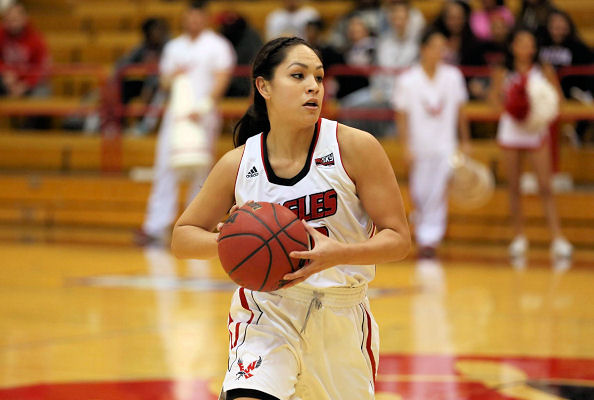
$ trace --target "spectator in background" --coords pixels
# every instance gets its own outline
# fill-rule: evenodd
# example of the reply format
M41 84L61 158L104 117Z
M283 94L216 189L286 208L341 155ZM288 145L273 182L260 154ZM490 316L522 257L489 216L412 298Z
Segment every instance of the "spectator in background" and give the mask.
M406 35L408 37L413 38L418 42L422 34L426 24L424 16L420 10L410 4L410 0L387 0L382 11L383 20L378 31L378 35L383 35L393 30L393 21L391 21L391 10L393 6L400 5L406 6L408 10L407 14Z
M508 24L502 15L493 15L490 22L490 39L484 43L485 47L485 51L484 55L485 61L488 65L504 65L508 44L508 39L513 27Z
M257 31L250 26L244 17L233 11L225 11L218 16L219 28L220 32L232 45L235 51L237 58L237 64L241 66L248 66L253 60L253 58L263 44L260 36ZM226 94L227 97L246 97L250 95L251 85L250 77L240 76L235 76L232 79Z
M169 38L169 26L165 20L158 18L147 18L141 25L143 39L141 43L117 61L108 86L102 96L96 91L90 93L83 99L83 103L95 102L98 97L102 99L102 112L93 113L85 117L77 115L67 117L63 124L63 129L76 130L83 129L86 134L95 134L110 124L123 124L124 119L116 115L115 107L129 104L132 100L137 99L143 104L152 106L140 120L136 121L127 129L127 133L138 136L144 135L155 130L159 119L159 110L163 105L166 99L166 94L160 88L159 77L155 74L149 74L140 79L136 74L133 78L125 76L125 68L135 64L158 65L164 47ZM120 100L114 102L111 98Z
M363 21L367 29L378 35L387 29L388 25L385 21L386 18L380 5L380 0L356 0L353 9L345 15L339 18L332 29L329 40L330 44L341 53L345 52L349 46L348 37L349 24L351 17L356 16Z
M545 32L541 39L539 57L542 62L550 64L557 69L561 67L592 64L594 60L592 51L579 37L573 22L566 12L558 10L549 12ZM592 104L594 92L594 77L590 75L581 76L577 75L562 77L561 84L564 96L568 98L572 97L582 102ZM578 121L574 133L570 126L567 132L574 143L579 146L583 141L588 125L588 121Z
M521 9L516 22L518 27L521 27L529 29L539 37L546 31L546 25L549 14L556 9L550 0L522 0Z
M577 34L575 26L568 14L563 11L557 10L553 10L549 15L547 19L546 30L543 36L541 37L539 59L543 62L550 64L557 69L561 67L577 65L584 65L593 63L594 59L591 49L581 40ZM571 87L577 87L585 91L592 91L592 77L568 77L561 82L565 97L571 97Z
M318 11L312 7L302 5L302 0L283 0L284 6L271 12L266 18L266 39L269 40L282 36L297 36L304 39L305 33L305 27L308 21L314 20L320 18Z
M142 27L143 40L141 44L119 60L116 64L116 75L123 69L134 64L152 64L157 65L160 59L164 47L169 38L169 26L165 20L158 18L148 18L143 22ZM157 75L153 74L138 80L125 78L121 82L122 103L127 104L133 99L138 98L142 104L150 104L155 110L163 105L166 97L164 92L160 91L159 79ZM139 121L130 128L130 132L137 135L144 135L154 130L158 122L158 113L151 110Z
M415 32L409 29L411 14L411 8L407 2L393 2L387 8L390 25L390 30L379 37L377 52L377 62L378 66L388 68L404 68L408 67L417 61L419 50L419 42ZM393 74L376 74L372 79L372 85L376 93L375 97L384 102L389 102L392 98L396 76Z
M324 22L321 18L307 22L305 33L305 40L320 52L324 66L326 70L333 65L343 64L344 62L343 56L332 46L327 43L323 40L323 34L325 26Z
M435 258L437 248L444 236L447 222L447 188L451 169L450 160L458 146L458 134L461 140L461 149L467 154L470 150L470 140L469 127L462 108L468 97L463 75L456 67L444 63L442 59L447 43L445 36L437 30L430 29L421 38L420 62L398 77L393 98L399 134L407 154L406 160L409 165L410 195L415 207L413 222L415 226L415 237L420 258Z
M2 15L2 23L0 27L0 96L19 97L31 95L46 95L49 91L45 80L50 61L49 54L43 37L30 23L25 7L19 2L14 2L5 9Z
M376 40L365 21L360 15L354 14L349 18L347 34L347 50L342 54L346 65L353 67L369 67L375 65L376 55ZM339 86L337 98L341 99L369 85L369 80L367 76L358 75L356 76L344 76L339 78Z
M342 75L337 77L338 89L336 96L340 103L341 107L341 111L340 120L346 124L369 132L376 136L380 135L377 125L374 121L368 118L360 119L352 119L352 114L349 109L356 108L370 108L370 82L368 74L356 74L352 75ZM350 16L347 33L348 45L346 52L343 55L345 61L345 65L356 68L361 67L371 67L376 65L376 39L363 19L357 14Z
M141 28L143 37L142 42L136 47L117 61L115 67L116 74L126 67L136 64L152 64L157 65L160 59L162 51L166 43L169 39L169 28L165 20L158 18L149 18L143 21ZM123 79L121 88L122 92L122 102L127 105L132 99L140 96L145 103L148 103L159 87L158 75L149 75L142 79L138 80L134 79Z
M504 23L510 31L514 25L514 17L512 13L505 5L504 0L481 0L482 5L482 9L472 11L470 18L470 25L473 33L479 40L488 41L493 40L493 30L492 26L495 21Z
M434 27L445 36L447 40L446 55L445 61L455 65L473 66L484 65L485 63L482 43L475 37L470 26L470 20L471 8L464 0L453 0L447 2L434 23Z

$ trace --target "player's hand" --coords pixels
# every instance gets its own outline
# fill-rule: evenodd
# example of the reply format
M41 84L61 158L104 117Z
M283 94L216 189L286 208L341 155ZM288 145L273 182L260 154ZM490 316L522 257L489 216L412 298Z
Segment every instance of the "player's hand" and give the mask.
M290 253L290 257L299 259L310 260L305 266L294 272L285 275L283 279L290 282L283 286L283 288L290 287L302 282L313 274L339 264L339 259L344 252L344 247L346 245L328 237L319 232L309 225L304 220L302 222L307 232L315 243L314 248L308 251L294 251Z
M199 125L202 114L198 112L191 112L187 117L193 122Z
M189 71L189 67L187 66L179 66L175 68L171 75L171 79L173 79L179 76L180 75L187 73Z
M471 156L472 154L472 147L470 141L466 140L467 141L462 141L460 145L460 150L463 154L467 156Z
M236 211L240 208L237 204L234 204L229 211L228 214L229 215L233 214ZM217 231L220 232L225 222L219 222L216 227ZM247 204L252 203L255 201L251 200L246 203ZM218 242L218 237L217 240Z
M408 149L404 149L404 161L405 169L408 171L410 171L415 160L413 153Z

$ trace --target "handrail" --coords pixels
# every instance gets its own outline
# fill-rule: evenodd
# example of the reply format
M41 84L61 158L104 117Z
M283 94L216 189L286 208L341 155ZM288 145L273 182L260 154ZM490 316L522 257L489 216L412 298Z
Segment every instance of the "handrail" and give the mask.
M55 64L47 68L45 76L79 76L90 75L96 77L101 91L101 102L95 105L65 104L58 106L41 102L29 101L25 110L21 104L14 104L9 100L0 99L0 115L59 115L100 113L102 118L102 165L104 171L121 171L122 150L121 145L121 117L143 115L148 111L162 113L165 107L137 106L125 106L121 101L121 83L126 77L142 75L158 75L158 68L157 64L134 64L123 67L113 73L107 68L101 65L87 64ZM393 118L392 110L380 110L357 108L341 109L334 101L327 101L324 112L324 116L339 118L343 112L347 112L349 118L389 120ZM356 76L368 76L372 74L398 74L403 72L403 68L365 67L353 67L342 65L336 65L327 69L326 78L343 75ZM470 110L469 119L480 121L495 121L498 115L484 105L474 105ZM594 75L594 64L592 65L564 67L557 71L559 78L574 75ZM473 67L465 66L460 68L465 77L488 77L491 73L490 67ZM240 100L232 107L222 107L225 116L235 118L243 115L243 104L248 105L249 99ZM594 119L591 109L583 110L572 110L567 117L571 119ZM233 77L250 77L250 67L242 64L234 69ZM10 68L0 66L0 72ZM28 73L22 69L17 71Z

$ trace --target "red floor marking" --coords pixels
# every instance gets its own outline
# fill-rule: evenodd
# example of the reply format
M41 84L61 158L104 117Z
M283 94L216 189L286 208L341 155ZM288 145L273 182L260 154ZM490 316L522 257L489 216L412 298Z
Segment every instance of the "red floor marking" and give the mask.
M492 361L509 365L522 370L526 375L528 380L559 380L588 382L588 386L594 386L594 359L545 358L531 357L503 357L424 355L413 356L409 355L383 354L380 358L376 393L394 393L406 400L450 400L454 399L467 400L513 400L478 382L471 381L457 372L455 367L457 361ZM187 400L175 398L175 381L165 380L155 381L136 381L51 384L41 384L14 388L0 389L0 400L72 400L89 399L112 400ZM193 381L192 400L215 400L219 397L209 392L207 381Z

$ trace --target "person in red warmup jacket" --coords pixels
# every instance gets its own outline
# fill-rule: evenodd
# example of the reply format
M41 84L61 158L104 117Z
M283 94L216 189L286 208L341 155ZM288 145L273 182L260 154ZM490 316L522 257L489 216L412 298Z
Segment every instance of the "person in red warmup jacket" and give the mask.
M29 21L27 13L23 5L18 2L14 2L6 8L2 14L2 21L0 25L0 96L20 97L33 94L43 87L45 77L49 63L49 54L44 40L41 34L33 28Z

